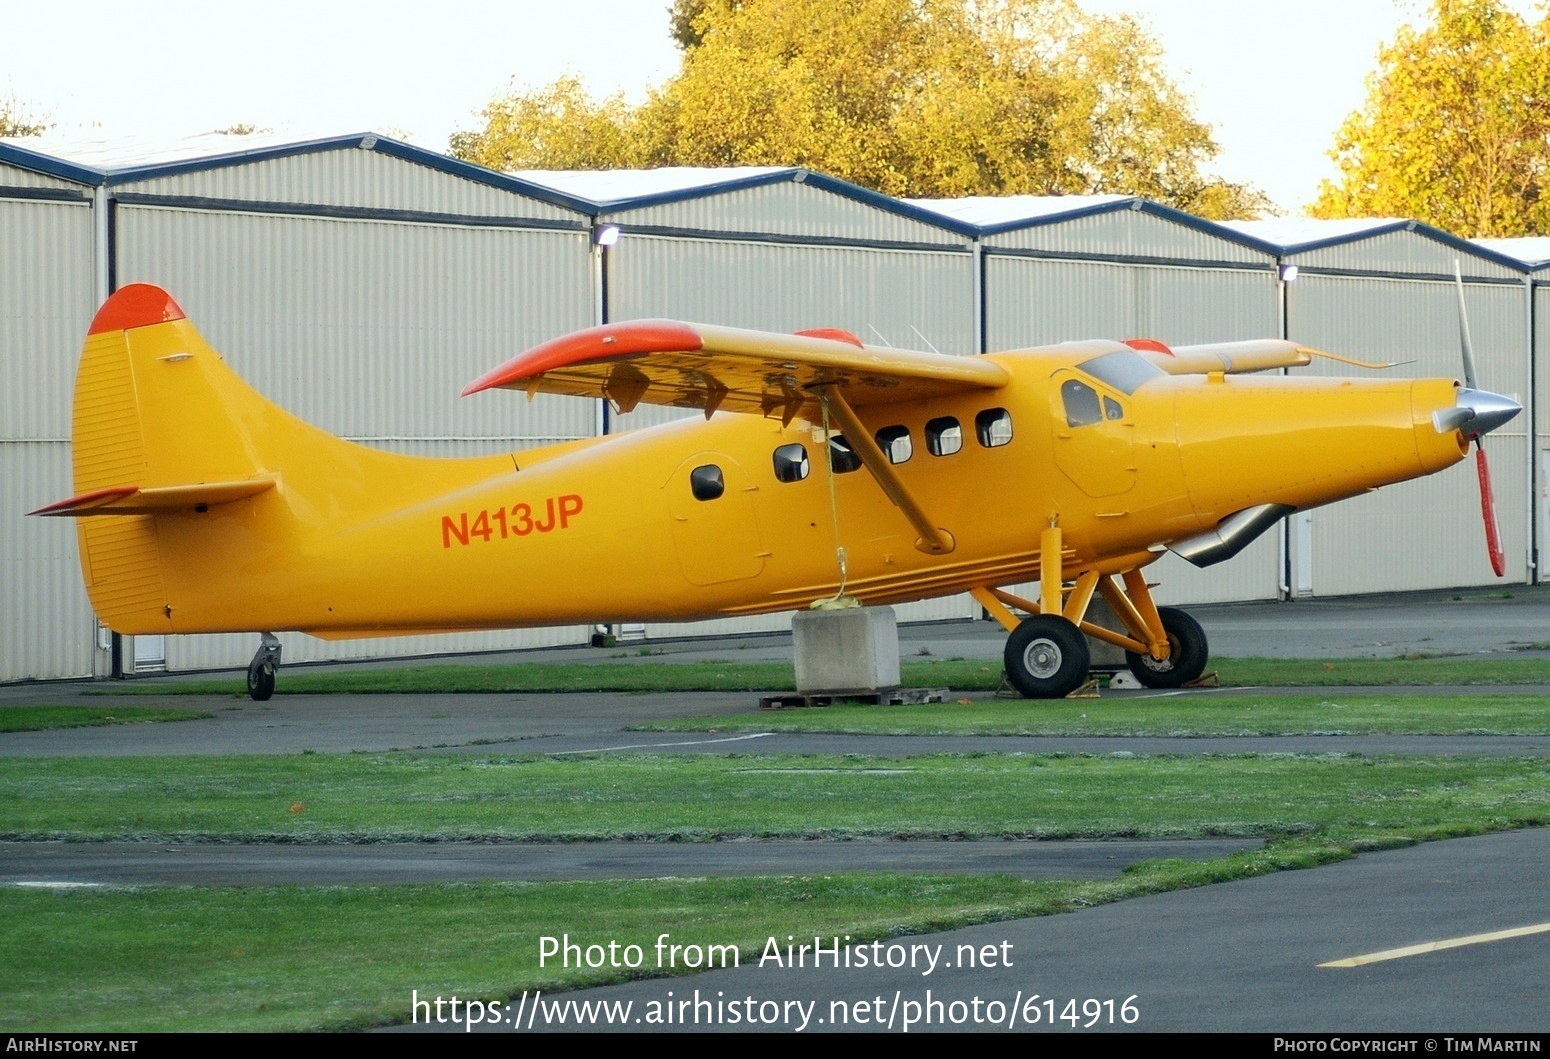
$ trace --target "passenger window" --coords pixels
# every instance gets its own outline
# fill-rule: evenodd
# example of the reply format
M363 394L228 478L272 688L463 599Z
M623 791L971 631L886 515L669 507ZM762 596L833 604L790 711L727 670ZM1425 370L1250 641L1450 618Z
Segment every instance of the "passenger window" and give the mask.
M830 468L837 474L853 472L857 470L862 466L862 462L843 435L831 435L829 445Z
M1103 417L1099 402L1099 396L1094 389L1077 380L1068 380L1062 384L1061 390L1068 426L1077 427L1100 422Z
M724 476L721 469L715 465L703 465L692 470L690 474L690 483L692 495L699 501L708 501L720 498L724 494L725 488Z
M800 444L790 444L778 447L773 454L774 472L777 480L783 482L796 482L805 479L809 472L809 462L805 447Z
M883 428L876 433L876 442L891 464L901 464L907 462L913 454L912 440L908 428L901 426L892 426Z
M962 449L962 429L957 419L952 417L942 417L928 421L926 425L926 438L928 450L933 456L948 456L956 453Z
M1003 408L992 408L981 412L975 417L976 433L979 443L986 448L1000 447L1009 443L1013 436L1012 421L1009 412Z

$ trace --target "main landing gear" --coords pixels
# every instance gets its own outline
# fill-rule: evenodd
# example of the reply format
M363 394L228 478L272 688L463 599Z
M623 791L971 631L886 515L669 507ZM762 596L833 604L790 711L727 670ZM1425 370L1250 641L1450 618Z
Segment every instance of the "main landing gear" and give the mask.
M1169 644L1168 656L1160 661L1149 654L1126 651L1127 665L1140 683L1152 688L1177 688L1198 679L1204 671L1208 656L1206 636L1198 621L1184 611L1165 607L1157 610Z
M1077 626L1060 616L1036 614L1021 621L1008 637L1004 653L1006 676L1022 695L1029 698L1064 698L1086 681L1090 665L1090 649L1084 636Z
M1142 684L1154 688L1175 688L1196 680L1203 673L1209 653L1205 634L1197 621L1180 609L1156 607L1139 567L1122 571L1123 589L1112 574L1091 570L1080 572L1070 586L1063 584L1059 569L1052 569L1040 581L1041 599L1035 603L991 586L977 587L970 594L1010 632L1003 656L1007 679L1026 698L1058 698L1067 696L1087 681L1092 660L1088 637L1123 647L1131 671ZM1098 592L1126 628L1123 634L1084 620L1094 593ZM1061 555L1060 528L1051 526L1041 537L1041 555ZM1031 614L1021 620L1012 612L1014 607Z
M261 645L255 654L247 670L247 691L253 701L268 701L275 690L276 674L281 662L282 646L280 642L273 634L266 632L261 634Z

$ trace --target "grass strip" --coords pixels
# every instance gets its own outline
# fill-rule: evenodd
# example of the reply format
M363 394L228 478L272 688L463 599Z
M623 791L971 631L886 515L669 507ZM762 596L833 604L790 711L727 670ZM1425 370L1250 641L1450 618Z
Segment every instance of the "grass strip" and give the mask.
M122 839L319 842L638 839L695 841L740 837L1029 837L1033 838L1318 835L1342 843L1396 830L1455 827L1478 831L1550 823L1550 761L1543 759L1255 755L1164 757L1045 755L932 755L903 760L787 755L736 756L466 757L356 754L118 759L9 759L0 766L0 819L7 839Z
M956 702L884 707L842 702L828 707L749 711L732 714L652 721L633 726L636 730L743 732L773 731L889 735L1165 736L1170 737L1393 734L1541 735L1550 733L1550 707L1543 695L1490 695L1354 694L1327 691L1308 695L1243 693L1038 701L1015 699L966 699Z
M452 663L353 670L319 669L282 670L275 694L367 694L615 692L652 693L684 691L778 692L794 690L794 669L788 662L734 662L677 663L643 659L635 662L475 665ZM1265 686L1503 685L1550 683L1550 658L1466 658L1411 656L1402 658L1317 660L1248 658L1212 660L1208 669L1216 671L1222 684L1242 687ZM1002 685L1000 660L911 658L900 663L903 687L991 691ZM117 684L93 689L95 695L247 695L241 677Z
M36 731L67 728L104 726L118 724L179 721L208 718L214 715L207 711L158 707L121 706L105 707L61 706L0 706L0 732Z
M1156 861L1136 866L1119 879L1104 881L1030 881L1007 878L846 874L737 879L477 884L391 887L185 888L50 891L9 890L0 906L0 936L7 938L7 958L0 962L0 988L10 1032L337 1030L409 1021L411 994L504 1002L526 989L556 990L656 974L654 944L663 931L679 944L736 946L743 964L755 960L769 937L849 935L856 942L1070 910L1135 896L1323 863L1349 855L1345 848L1305 840L1210 862ZM653 953L649 970L565 970L538 967L538 938L563 933L583 945L615 941Z

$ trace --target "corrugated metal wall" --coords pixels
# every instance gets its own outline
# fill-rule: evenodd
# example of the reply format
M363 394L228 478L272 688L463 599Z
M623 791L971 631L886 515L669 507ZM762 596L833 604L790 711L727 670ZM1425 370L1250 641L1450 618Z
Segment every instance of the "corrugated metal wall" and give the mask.
M1135 200L1124 208L1102 210L1035 224L988 236L985 245L1013 250L1035 250L1069 258L1086 255L1109 259L1117 257L1173 263L1209 262L1263 265L1267 254L1235 240L1204 222L1184 223L1173 213Z
M686 230L702 233L770 234L811 239L818 238L855 242L884 240L897 242L935 244L953 240L943 228L821 187L821 183L792 180L684 198L674 202L608 211L606 220L634 229L640 226Z
M0 528L0 680L92 675L94 664L94 620L82 586L73 520L25 518L25 512L70 495L70 409L75 367L83 337L96 306L93 288L93 209L85 198L72 202L4 198L0 190ZM14 182L16 171L0 173L0 183Z
M117 221L118 282L153 281L169 290L206 337L248 381L284 408L333 433L394 448L396 443L441 439L475 442L479 453L591 435L593 418L573 402L544 397L532 402L507 394L460 398L461 389L480 374L534 344L591 322L585 233L287 216L119 205Z
M528 346L595 322L589 217L503 187L368 149L332 148L117 183L115 283L147 280L165 285L239 372L279 404L335 433L420 456L486 453L592 434L597 419L593 402L498 393L458 399L465 382ZM843 326L870 343L973 353L980 293L986 346L994 351L1085 337L1156 337L1174 345L1275 335L1279 293L1270 253L1154 207L1096 210L987 237L981 293L966 238L817 179L780 181L604 214L627 232L608 254L608 318L663 316L774 330ZM99 662L75 553L73 526L62 520L22 519L20 514L68 491L68 406L79 342L95 306L92 207L78 186L62 179L0 164L0 515L14 530L0 536L0 680L89 674ZM1447 274L1458 251L1416 231L1397 231L1291 256L1304 274L1289 290L1290 337L1334 352L1418 361L1397 370L1408 375L1458 375L1456 322ZM1460 469L1316 512L1293 534L1292 565L1318 595L1489 583L1472 474ZM1521 275L1495 261L1469 259L1465 267L1482 386L1527 397L1529 317ZM1550 488L1535 479L1524 419L1488 439L1512 578L1525 578L1535 502L1550 527ZM1280 540L1271 534L1231 562L1202 573L1170 556L1148 571L1170 603L1272 597L1281 581ZM286 637L287 659L366 657L579 642L586 629L558 629L338 642ZM165 650L170 669L242 664L253 652L251 636L173 638ZM651 628L654 635L699 635L786 627L782 616ZM964 596L898 608L906 620L977 614ZM673 413L644 409L614 422L617 429L661 421ZM1550 394L1540 393L1539 437L1550 435ZM1541 321L1550 320L1550 296L1539 292Z
M1311 555L1293 554L1294 582L1300 592L1325 595L1498 584L1486 557L1475 474L1468 463L1437 475L1391 487L1300 516L1311 521ZM1456 296L1451 281L1304 272L1288 294L1289 337L1317 348L1370 360L1405 361L1385 376L1462 378ZM1528 379L1525 291L1520 281L1502 284L1468 283L1467 298L1480 386L1526 402ZM1526 418L1521 416L1487 438L1508 566L1506 583L1526 580L1529 480ZM1383 238L1391 252L1385 259L1376 247L1338 247L1321 260L1380 262L1435 268L1436 245L1407 245L1402 234ZM1316 363L1307 372L1329 375L1354 374L1346 365Z
M483 455L592 435L594 414L590 403L545 396L533 402L506 392L459 398L465 383L526 347L590 323L591 288L585 232L433 224L122 205L118 209L117 261L120 283L146 279L167 287L207 338L249 382L284 408L334 434L395 451L440 456ZM579 627L328 642L298 636L285 638L288 661L411 655L449 651L502 649L585 641L586 629ZM246 661L257 644L251 637L170 637L166 660L170 670L230 665Z
M531 218L562 222L576 222L576 212L478 181L462 179L426 165L417 164L367 147L308 151L218 167L199 166L180 173L119 182L114 190L121 195L144 194L336 207L367 211L398 210L480 218Z

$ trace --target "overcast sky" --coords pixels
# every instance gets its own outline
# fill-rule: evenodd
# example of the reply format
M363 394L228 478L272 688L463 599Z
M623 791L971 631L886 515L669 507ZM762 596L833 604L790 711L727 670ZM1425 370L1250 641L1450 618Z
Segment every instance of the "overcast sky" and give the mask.
M455 129L477 127L479 108L504 89L541 87L564 73L578 74L599 96L621 90L635 100L676 71L679 56L667 35L667 0L445 0L419 6L320 0L270 0L262 6L159 0L109 3L87 0L69 5L6 4L0 50L0 96L10 96L56 122L60 136L176 138L244 122L304 137L379 130L442 151ZM1257 184L1285 209L1297 210L1315 195L1319 179L1334 172L1325 154L1341 121L1365 98L1364 80L1402 20L1423 14L1429 5L1407 0L1079 0L1088 11L1134 13L1147 22L1164 47L1166 63L1222 146L1215 170L1228 179ZM1508 0L1527 15L1534 0Z

